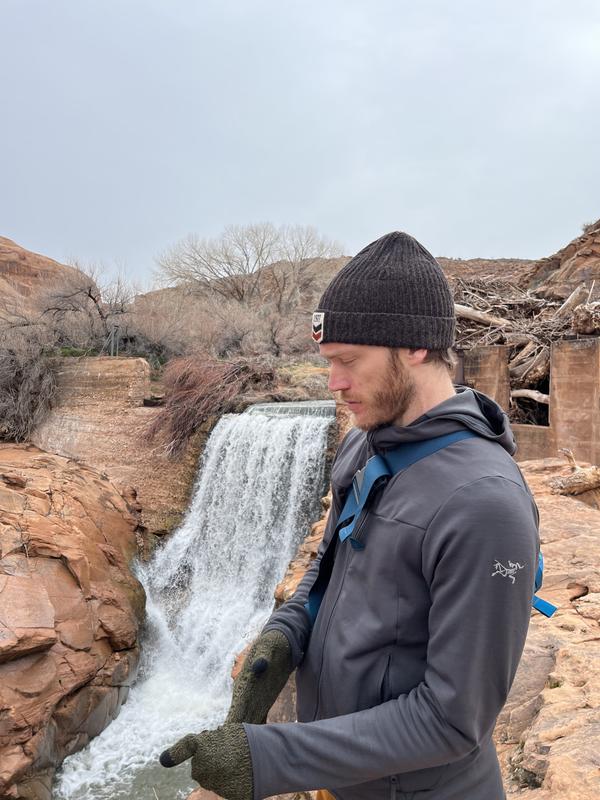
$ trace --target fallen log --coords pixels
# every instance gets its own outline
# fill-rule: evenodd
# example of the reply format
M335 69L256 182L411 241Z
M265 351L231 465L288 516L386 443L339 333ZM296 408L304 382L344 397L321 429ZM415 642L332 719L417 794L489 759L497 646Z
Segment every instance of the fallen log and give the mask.
M493 327L498 327L506 329L511 329L514 325L509 321L477 310L461 304L455 303L455 311L457 316L463 318L482 323L482 324Z
M511 380L513 385L525 387L537 385L548 377L550 366L550 350L548 346L531 343L529 344L509 362L509 371Z
M556 311L554 315L554 319L566 316L578 306L584 302L584 297L587 297L588 293L585 284L580 284L567 298L564 302Z
M511 399L516 398L523 398L532 400L539 403L549 405L550 400L550 396L539 391L530 389L515 389L510 392Z
M524 345L528 345L531 341L531 336L526 334L506 332L505 339L507 345L514 347Z
M536 355L537 344L530 339L522 350L519 351L508 363L508 369L510 373L510 377L519 380L524 372L530 367Z
M520 381L526 385L535 386L548 377L550 368L550 349L544 345L540 350L531 360L526 369L521 372Z
M538 351L528 358L516 368L510 370L510 377L525 388L527 385L531 386L535 386L547 378L550 371L550 347L542 346Z
M566 459L569 465L573 471L577 471L583 469L582 467L578 465L574 457L572 450L568 448L559 448L558 452Z
M591 490L600 488L600 467L596 466L579 468L571 474L567 476L553 478L550 482L552 493L566 495L579 495Z
M572 328L574 332L585 335L592 335L600 333L600 302L596 302L580 305L574 310L572 321Z
M532 355L532 353L536 350L537 344L529 337L527 342L523 348L513 357L509 363L509 369L511 372L528 360Z

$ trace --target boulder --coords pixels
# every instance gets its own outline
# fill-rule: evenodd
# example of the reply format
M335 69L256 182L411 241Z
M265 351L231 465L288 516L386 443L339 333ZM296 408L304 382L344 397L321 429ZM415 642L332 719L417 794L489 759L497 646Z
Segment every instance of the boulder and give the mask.
M115 717L135 677L138 660L138 629L144 607L144 591L127 566L136 553L137 518L111 483L96 472L63 457L51 456L30 445L0 445L0 797L50 800L53 771L67 755L83 747Z

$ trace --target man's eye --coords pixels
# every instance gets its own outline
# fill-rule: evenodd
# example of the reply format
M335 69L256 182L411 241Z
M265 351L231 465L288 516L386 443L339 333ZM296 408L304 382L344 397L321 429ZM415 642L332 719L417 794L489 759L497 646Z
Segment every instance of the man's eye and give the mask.
M349 359L341 361L341 364L345 365L349 365L355 362L355 359Z

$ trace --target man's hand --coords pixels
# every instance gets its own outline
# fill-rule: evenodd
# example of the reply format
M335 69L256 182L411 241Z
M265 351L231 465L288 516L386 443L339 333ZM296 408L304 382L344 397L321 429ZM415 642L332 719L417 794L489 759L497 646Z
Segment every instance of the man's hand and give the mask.
M225 723L238 723L245 722L255 724L265 724L268 713L287 681L292 671L292 663L291 648L287 637L279 631L272 630L260 635L249 651L242 668L234 682L232 701Z
M191 758L191 777L203 787L216 793L227 800L253 800L253 774L250 750L242 724L226 724L216 730L187 735L160 755L160 764L165 767L173 767Z

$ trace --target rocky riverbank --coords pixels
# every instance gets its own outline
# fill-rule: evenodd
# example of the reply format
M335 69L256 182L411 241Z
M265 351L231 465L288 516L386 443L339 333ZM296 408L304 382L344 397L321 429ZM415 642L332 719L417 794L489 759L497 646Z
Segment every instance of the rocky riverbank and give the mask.
M0 797L48 799L55 767L68 755L82 748L115 717L135 678L139 655L138 632L145 603L143 589L129 571L129 563L136 553L137 518L111 483L100 474L74 462L27 445L0 445Z

